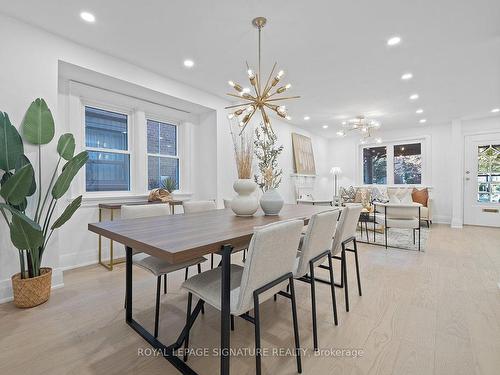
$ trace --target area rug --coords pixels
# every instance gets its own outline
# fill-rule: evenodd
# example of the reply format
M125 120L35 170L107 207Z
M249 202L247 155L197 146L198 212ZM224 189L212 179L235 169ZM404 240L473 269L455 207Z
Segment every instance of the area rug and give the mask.
M416 243L413 245L413 235L412 230L406 229L390 228L388 232L388 247L393 248L397 248L405 250L409 250L418 251L418 230L416 233ZM359 226L356 233L356 240L359 242L385 246L384 232L377 230L375 242L373 240L373 229L369 228L368 233L369 242L367 239L366 231L363 227L363 233L362 235ZM428 228L421 228L421 243L420 250L425 251L430 229Z

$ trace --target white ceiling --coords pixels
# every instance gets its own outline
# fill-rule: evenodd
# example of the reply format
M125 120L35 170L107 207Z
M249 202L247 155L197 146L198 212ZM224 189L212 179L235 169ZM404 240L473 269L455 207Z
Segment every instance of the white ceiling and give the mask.
M287 74L284 81L293 83L292 93L303 97L288 105L293 123L318 133L333 137L340 124L340 117L379 112L383 129L418 126L417 108L423 108L429 125L443 123L455 118L489 117L491 108L500 107L500 0L425 0L413 1L391 0L322 1L258 0L176 1L87 0L83 1L31 0L16 1L0 0L1 12L88 46L221 96L228 92L227 81L231 79L245 84L245 60L255 67L257 56L257 32L249 22L256 16L267 16L268 23L263 32L263 67L267 71L275 60ZM80 20L79 13L84 10L92 12L97 18L96 24L88 24ZM403 41L398 47L386 47L387 37L400 35ZM183 67L184 58L194 59L196 66L190 70ZM406 83L399 78L404 72L413 72L414 78ZM418 93L421 99L412 103L408 98L411 93ZM303 121L303 115L310 115L311 121ZM330 125L327 130L322 129L323 124Z

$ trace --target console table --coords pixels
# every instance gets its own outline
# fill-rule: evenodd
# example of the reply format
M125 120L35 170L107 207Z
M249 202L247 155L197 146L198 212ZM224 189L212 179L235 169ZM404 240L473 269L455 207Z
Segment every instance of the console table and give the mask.
M172 215L175 214L175 206L182 205L183 200L173 200L165 202L157 201L152 202L148 201L118 202L110 203L102 203L98 204L99 214L99 222L102 222L102 214L103 210L110 210L110 221L114 221L114 210L120 210L122 206L127 205L135 205L158 204L169 204L170 208L170 212ZM110 271L112 271L114 265L119 264L125 262L125 258L114 259L114 254L113 241L114 240L110 239L110 258L109 263L102 262L102 237L99 233L98 238L98 261L100 265L101 265Z

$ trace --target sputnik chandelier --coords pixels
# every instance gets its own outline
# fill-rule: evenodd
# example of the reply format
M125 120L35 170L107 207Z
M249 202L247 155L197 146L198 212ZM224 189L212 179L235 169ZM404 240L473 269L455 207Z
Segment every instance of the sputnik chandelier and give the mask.
M281 95L291 87L291 84L278 86L284 75L282 70L275 74L277 63L274 63L273 67L264 85L261 79L261 31L268 21L263 17L258 17L252 20L252 24L258 29L258 70L256 72L250 68L247 61L247 72L249 81L253 89L253 94L250 88L243 87L239 84L232 81L228 82L230 86L234 88L237 94L229 93L227 95L243 100L244 102L226 107L226 109L237 109L228 115L229 119L238 118L240 129L240 135L256 112L260 111L266 131L273 132L268 114L265 110L274 111L278 116L290 120L286 107L280 102L291 99L299 98L299 96L290 96L286 97Z
M337 132L337 135L341 136L345 136L348 132L355 131L360 131L362 138L361 140L362 142L367 140L373 136L373 130L379 129L381 124L378 120L369 119L362 115L360 115L355 118L342 122L342 129ZM375 141L378 142L379 138L376 138Z

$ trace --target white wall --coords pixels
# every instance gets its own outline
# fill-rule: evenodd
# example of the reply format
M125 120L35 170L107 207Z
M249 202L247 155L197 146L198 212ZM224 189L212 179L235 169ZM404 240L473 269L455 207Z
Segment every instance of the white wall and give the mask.
M450 223L451 217L451 169L450 160L453 156L453 149L449 147L451 135L451 129L449 125L436 125L434 126L422 126L411 128L377 131L377 137L381 137L383 141L393 141L425 138L430 144L426 149L426 154L429 159L426 164L427 170L427 181L423 181L424 184L432 187L433 209L434 222ZM359 148L359 137L353 136L342 138L335 138L330 140L330 164L341 167L342 171L339 181L339 186L362 185L359 174L360 170L357 165L361 163L358 156Z
M56 139L61 134L69 131L66 99L58 95L59 62L63 61L156 92L198 104L212 110L205 115L200 115L198 123L190 125L194 146L188 156L193 162L189 176L194 197L220 200L232 195L232 184L236 176L232 145L224 106L228 105L224 99L138 67L123 61L68 41L0 14L0 42L4 56L0 65L0 110L7 112L15 125L19 126L26 109L34 98L44 97L56 118ZM97 201L86 201L83 207L77 212L72 220L53 236L43 262L54 269L53 285L63 285L62 269L97 262L97 237L87 230L87 223L97 221L98 215L96 207ZM10 276L18 271L18 256L10 241L7 227L3 222L0 226L0 301L8 300L11 295ZM280 189L287 202L293 202L293 192L289 176L292 171L291 140L290 132L295 131L307 135L308 133L286 123L273 121L280 141L286 146L280 161L284 170L283 184ZM327 176L329 165L327 157L328 141L322 137L312 136L318 173L317 184L318 196L325 195L332 188ZM44 147L43 162L45 166L54 165L56 158L55 144L54 140L51 145ZM36 158L32 148L27 147L27 155L33 162ZM45 170L43 185L48 185L49 171Z

